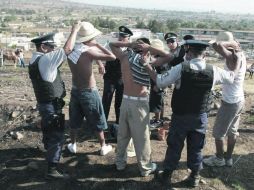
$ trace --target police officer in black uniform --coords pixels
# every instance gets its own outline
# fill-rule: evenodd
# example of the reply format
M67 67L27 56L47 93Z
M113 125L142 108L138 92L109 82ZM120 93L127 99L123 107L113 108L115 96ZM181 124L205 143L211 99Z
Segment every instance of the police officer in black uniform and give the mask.
M65 47L55 50L54 48L56 47L54 39L54 32L31 40L36 46L36 50L33 54L29 64L29 74L34 90L37 102L38 109L42 119L41 122L41 126L43 134L43 140L44 146L47 151L46 155L46 159L48 163L48 171L46 177L47 179L52 178L65 178L69 176L64 174L57 169L57 165L60 159L63 144L64 140L64 114L62 113L62 109L64 105L63 99L66 94L64 84L60 74L59 68L63 62L67 60L67 56L73 49L76 38L77 33L80 27L80 22L78 22L73 25L71 33L64 46Z
M121 65L118 58L114 61L107 61L105 65L104 83L104 87L102 101L106 118L108 121L108 117L112 100L112 98L115 91L115 106L114 104L115 110L116 120L116 124L119 124L120 108L122 100L123 92L123 84L121 70ZM130 38L133 34L130 29L124 26L120 26L119 29L119 34L118 41L129 42ZM124 52L127 49L123 49Z
M184 61L185 51L185 46L177 41L177 34L169 32L165 34L164 38L170 50L170 53L174 55L174 57L169 63L169 67L175 66L176 65ZM189 40L193 40L195 39L194 36L190 35L185 35L183 38L184 41Z

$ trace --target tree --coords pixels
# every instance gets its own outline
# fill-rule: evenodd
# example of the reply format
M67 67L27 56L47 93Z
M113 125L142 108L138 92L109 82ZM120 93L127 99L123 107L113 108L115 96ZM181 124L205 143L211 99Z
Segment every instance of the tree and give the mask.
M163 23L161 22L156 21L158 20L150 20L148 24L148 28L153 32L155 33L160 32L165 32L165 27Z
M108 23L108 28L112 30L112 29L116 28L116 24L117 25L113 20L109 20Z
M196 28L209 28L207 23L197 23L196 26Z
M137 22L136 27L137 28L147 28L146 24L142 21L138 21L140 22Z
M166 22L167 27L169 30L170 31L177 31L179 29L181 21L177 19L168 19Z

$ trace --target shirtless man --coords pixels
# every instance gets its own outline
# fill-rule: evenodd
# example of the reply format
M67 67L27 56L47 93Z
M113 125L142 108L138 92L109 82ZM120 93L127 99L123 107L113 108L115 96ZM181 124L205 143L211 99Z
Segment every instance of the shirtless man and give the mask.
M157 167L157 165L151 161L151 149L150 145L149 122L148 86L150 85L150 78L148 74L143 67L140 62L143 56L147 57L150 56L149 51L141 52L138 48L138 42L148 43L149 45L149 40L145 38L141 38L136 42L132 43L128 42L112 42L109 44L112 51L120 61L121 65L122 76L124 85L124 93L122 102L121 106L118 135L117 138L117 145L116 166L117 170L125 170L127 158L126 153L126 149L131 138L133 138L133 142L135 149L136 155L141 176L147 176L155 171ZM155 55L156 53L162 56L166 56L164 52L150 48L150 51L156 51ZM121 51L121 47L128 47L129 49L126 53Z
M98 60L111 61L116 59L115 55L104 48L96 42L95 37L102 33L95 28L91 23L87 22L82 22L80 30L78 34L77 43L74 48L72 52L68 57L69 64L72 74L72 87L70 103L69 112L70 116L71 138L71 143L67 147L72 153L76 153L76 144L77 128L81 126L84 117L86 118L88 126L91 126L95 130L99 140L101 147L100 154L105 155L112 150L112 146L105 143L104 133L103 130L107 129L107 124L100 96L97 89L96 84L95 78L93 72L93 61Z

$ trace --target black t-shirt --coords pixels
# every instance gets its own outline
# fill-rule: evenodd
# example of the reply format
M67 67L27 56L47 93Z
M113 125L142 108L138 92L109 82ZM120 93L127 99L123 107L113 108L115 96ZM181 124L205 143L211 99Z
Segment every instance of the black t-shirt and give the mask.
M121 70L121 66L120 61L121 60L117 59L113 61L107 61L105 65L105 73L103 78L107 80L120 80L122 77Z

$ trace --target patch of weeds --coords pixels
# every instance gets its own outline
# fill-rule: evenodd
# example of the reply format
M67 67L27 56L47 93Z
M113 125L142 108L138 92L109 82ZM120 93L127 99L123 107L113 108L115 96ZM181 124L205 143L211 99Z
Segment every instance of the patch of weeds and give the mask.
M246 190L246 189L242 183L236 180L234 181L233 181L231 185L234 189L239 190Z
M219 178L214 178L216 179L212 179L210 182L210 186L215 188L216 189L226 189L225 185L224 184Z
M254 124L254 115L250 115L247 119L247 123L252 124Z

